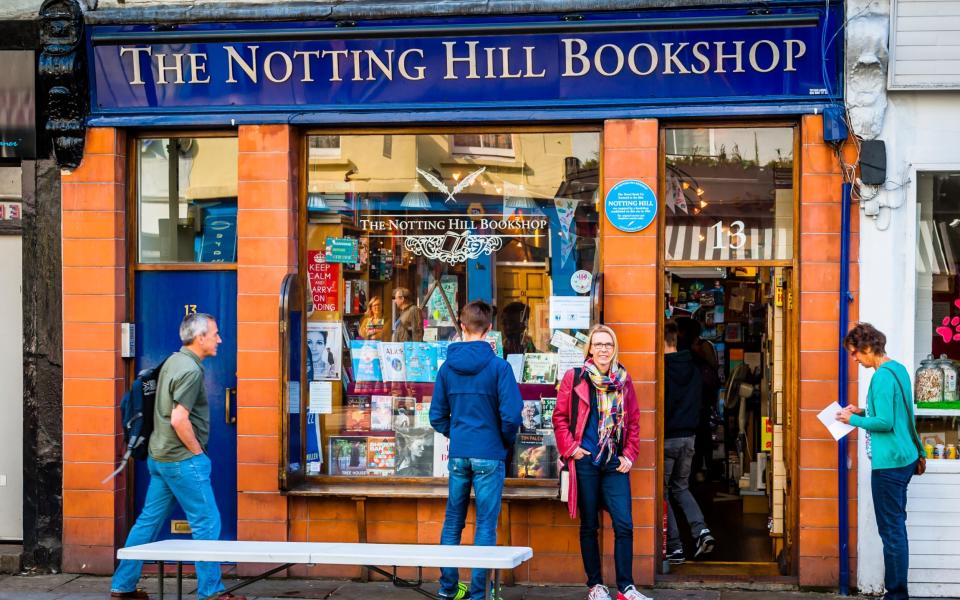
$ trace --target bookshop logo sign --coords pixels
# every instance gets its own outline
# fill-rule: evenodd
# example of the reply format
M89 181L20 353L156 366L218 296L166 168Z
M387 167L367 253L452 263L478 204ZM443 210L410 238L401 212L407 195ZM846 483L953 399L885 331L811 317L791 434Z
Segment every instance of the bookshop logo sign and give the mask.
M454 265L491 254L503 246L501 233L515 237L526 237L548 229L549 221L543 217L492 215L481 217L462 215L453 215L430 218L409 219L402 216L381 215L360 220L361 229L375 237L404 237L404 249L417 255ZM435 233L422 235L429 232Z

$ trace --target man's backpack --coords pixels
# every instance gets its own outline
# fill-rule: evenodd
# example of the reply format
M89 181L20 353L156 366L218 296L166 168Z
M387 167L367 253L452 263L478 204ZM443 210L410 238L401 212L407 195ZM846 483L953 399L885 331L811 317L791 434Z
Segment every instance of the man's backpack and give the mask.
M154 428L154 410L159 377L161 369L166 360L158 365L142 370L133 381L130 387L123 397L120 405L124 437L126 444L126 449L117 469L105 478L102 484L118 475L125 467L131 457L141 460L147 458L149 438Z

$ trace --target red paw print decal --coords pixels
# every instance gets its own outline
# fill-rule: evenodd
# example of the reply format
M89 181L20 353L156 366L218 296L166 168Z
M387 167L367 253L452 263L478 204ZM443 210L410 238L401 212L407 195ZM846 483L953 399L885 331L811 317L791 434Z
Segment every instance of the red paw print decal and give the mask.
M960 341L960 316L945 316L942 321L941 326L937 327L935 331L940 335L945 343L948 343L952 341ZM954 300L954 305L958 308L960 308L960 299Z

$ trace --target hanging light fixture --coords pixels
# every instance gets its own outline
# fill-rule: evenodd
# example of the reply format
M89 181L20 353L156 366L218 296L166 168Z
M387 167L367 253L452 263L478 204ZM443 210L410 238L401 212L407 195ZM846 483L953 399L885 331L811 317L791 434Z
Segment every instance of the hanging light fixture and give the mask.
M419 173L417 172L418 162L418 153L417 138L415 135L414 140L414 163L415 170L414 183L412 189L406 193L401 201L400 206L404 208L413 209L428 209L431 207L429 199L419 181Z
M308 210L327 210L328 206L323 195L318 192L311 192L307 194L307 206Z
M505 209L521 209L534 210L538 208L536 201L530 196L525 187L525 163L523 157L523 146L521 140L521 148L520 162L521 168L520 183L515 185L507 181L503 181L504 199L503 205Z
M405 194L400 204L402 208L421 209L426 209L430 208L430 201L419 181L420 180L415 180L413 187L409 192Z

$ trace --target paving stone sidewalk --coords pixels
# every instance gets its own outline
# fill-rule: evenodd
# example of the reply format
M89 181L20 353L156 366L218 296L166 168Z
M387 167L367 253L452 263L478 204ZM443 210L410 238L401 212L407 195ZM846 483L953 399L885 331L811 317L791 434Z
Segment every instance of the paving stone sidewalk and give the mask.
M250 600L288 600L292 599L341 600L422 600L426 597L411 590L398 588L386 582L361 583L350 581L283 579L272 579L255 583L237 592L245 595ZM8 576L0 578L0 600L88 600L109 598L110 578L67 574L56 575ZM684 589L643 589L644 593L658 600L833 600L844 597L833 594L800 592ZM504 588L504 600L585 600L585 588L581 586L514 586ZM144 578L140 585L152 594L156 594L157 584L156 578ZM184 591L188 598L195 598L195 579L184 579ZM169 577L165 582L165 598L174 598L175 580ZM435 584L426 584L425 588L434 592Z

